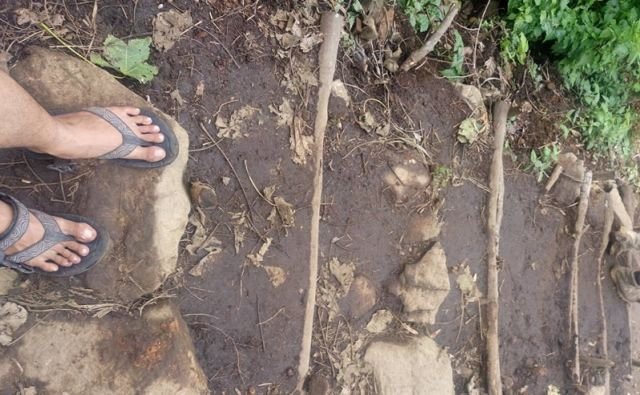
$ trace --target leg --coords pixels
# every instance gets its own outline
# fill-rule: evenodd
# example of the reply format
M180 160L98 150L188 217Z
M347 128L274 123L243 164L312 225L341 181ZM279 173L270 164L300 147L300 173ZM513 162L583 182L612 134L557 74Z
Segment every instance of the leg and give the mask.
M0 134L0 148L14 148L21 147L67 159L79 159L94 158L111 151L121 143L122 137L109 123L88 112L80 112L58 116L51 116L19 85L6 73L0 71ZM152 124L150 118L139 115L140 110L132 107L110 107L109 109L120 118L143 140L157 143L163 141L164 137L159 131L158 126ZM160 147L138 147L126 158L146 160L151 162L161 160L166 154Z

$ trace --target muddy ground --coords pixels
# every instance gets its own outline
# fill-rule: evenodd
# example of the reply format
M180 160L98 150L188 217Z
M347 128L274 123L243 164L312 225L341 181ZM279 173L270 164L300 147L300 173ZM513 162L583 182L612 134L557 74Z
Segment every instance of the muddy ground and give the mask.
M191 11L194 22L203 21L188 32L166 53L154 53L152 61L161 71L148 86L126 80L122 82L174 117L191 133L190 160L185 182L202 181L216 190L213 201L201 208L207 232L219 240L220 251L197 277L189 273L203 256L181 251L181 273L168 280L166 291L174 293L193 336L198 356L213 392L255 389L260 393L288 392L295 384L307 279L311 185L311 166L292 162L289 127L280 124L269 106L279 106L287 97L303 121L303 134L312 134L316 88L302 83L293 93L284 87L291 64L301 59L315 69L315 50L305 54L294 48L290 60L277 57L278 44L258 26L278 9L289 10L289 2L238 4L232 1L193 4L183 0L163 5ZM399 315L401 304L387 289L405 264L418 258L431 244L404 242L409 222L416 214L438 209L443 226L439 239L447 256L451 287L434 325L413 327L419 332L431 334L453 357L456 393L466 393L469 380L483 377L480 301L465 304L455 281L459 264L467 264L481 291L485 289L485 218L487 171L491 154L488 135L472 146L462 146L454 138L458 124L471 112L449 82L437 76L438 62L432 62L417 71L392 77L384 84L378 84L353 66L352 59L340 51L337 78L343 80L354 102L349 107L341 99L333 98L325 154L325 175L321 230L321 265L333 258L355 264L355 272L369 280L376 290L375 307L354 317L352 300L341 300L341 317L328 322L324 306L319 306L312 369L339 386L335 364L345 346L342 335L362 333L373 312L384 307ZM568 349L568 258L573 238L567 233L574 221L574 209L552 206L534 177L519 170L518 162L506 162L504 219L501 233L500 325L503 383L513 393L543 394L550 384L573 394L566 367ZM159 2L144 0L136 2L100 1L95 41L100 43L108 33L123 37L149 35ZM50 202L58 194L57 175L31 162L32 172L19 154L9 153L2 170L2 184L13 189L22 185L21 196L51 211L64 210L64 203ZM591 228L583 242L580 305L583 354L598 356L599 314L597 307L595 256L600 237L598 230ZM610 359L616 363L612 373L612 394L624 393L629 368L629 333L625 308L607 276L603 281L608 323ZM382 178L395 162L408 158L425 163L432 172L438 168L450 169L438 187L433 186L402 204L396 204ZM381 101L394 122L418 133L429 158L414 148L365 133L356 123L357 110L373 99ZM247 104L258 111L243 127L244 137L218 138L217 116L228 117ZM295 223L269 219L273 206L262 190L269 186L295 208ZM2 7L3 44L6 50L17 30L11 7ZM61 10L67 18L79 21L91 12L92 4L68 2ZM271 271L249 262L247 255L256 253L267 238L273 239L262 264L276 268ZM33 180L36 174L51 183L50 190L25 186L21 179ZM27 44L56 45L34 39L14 43L9 51L18 57ZM191 225L184 237L184 248L188 245L195 229ZM543 115L535 124L553 129ZM177 90L184 101L181 105L169 94ZM328 331L336 335L332 340L320 340ZM203 95L197 94L198 84L205 86Z

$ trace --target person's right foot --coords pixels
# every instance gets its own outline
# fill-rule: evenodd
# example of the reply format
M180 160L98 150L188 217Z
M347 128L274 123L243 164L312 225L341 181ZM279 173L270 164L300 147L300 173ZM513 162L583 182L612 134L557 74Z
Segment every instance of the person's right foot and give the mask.
M55 116L54 118L58 124L58 129L49 146L41 148L45 153L64 159L86 159L99 157L112 151L122 143L123 137L111 124L93 113L83 111L74 113ZM154 125L149 117L140 115L140 109L133 107L108 107L107 109L113 113L119 118L141 139L150 143L161 143L165 138L158 125ZM150 162L156 162L162 160L167 154L162 148L155 146L150 147L137 147L124 158L143 160Z

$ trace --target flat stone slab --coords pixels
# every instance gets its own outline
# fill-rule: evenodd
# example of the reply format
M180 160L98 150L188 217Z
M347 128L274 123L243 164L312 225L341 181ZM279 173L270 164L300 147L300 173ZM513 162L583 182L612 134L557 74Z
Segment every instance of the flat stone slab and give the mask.
M127 303L157 289L168 275L175 271L178 253L178 244L186 226L190 203L182 181L188 157L188 133L170 117L154 109L174 130L180 145L180 154L173 164L160 169L144 170L117 166L106 161L83 161L76 173L90 172L80 182L72 203L65 206L65 211L82 215L92 218L108 230L112 241L111 250L99 265L86 274L87 286L98 291L105 297ZM12 68L11 75L42 105L51 113L62 113L78 111L91 106L119 106L124 105L152 108L150 104L122 85L107 72L93 65L73 57L54 51L35 47L29 49L29 55ZM51 206L35 207L45 211L51 211Z
M446 395L454 395L453 376L449 354L432 339L428 337L420 337L404 341L375 341L369 346L363 359L372 366L380 395L429 395L433 394Z
M20 332L13 344L6 348L0 347L0 394L20 394L20 388L34 387L38 394L154 394L180 394L184 395L208 394L207 379L198 365L187 326L180 316L175 306L166 301L145 309L141 317L110 314L102 318L97 318L65 312L54 312L38 320L31 320L20 328Z

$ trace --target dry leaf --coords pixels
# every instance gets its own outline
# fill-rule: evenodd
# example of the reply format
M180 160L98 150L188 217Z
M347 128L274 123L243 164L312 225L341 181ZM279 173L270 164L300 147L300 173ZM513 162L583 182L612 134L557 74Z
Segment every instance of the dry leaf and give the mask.
M205 85L203 80L200 80L196 87L195 94L196 99L197 98L202 98L202 97L204 94Z
M303 53L307 53L311 51L315 46L319 44L323 41L323 37L321 33L317 33L315 34L311 34L304 37L300 40L300 48Z
M183 106L185 103L185 102L180 93L178 89L175 89L177 90L173 90L170 94L170 97L177 102L179 106Z
M260 248L257 253L253 254L248 254L247 257L251 263L255 266L259 267L262 266L262 262L264 261L264 257L266 253L270 247L272 242L272 238L266 238L266 240L265 240Z
M295 211L294 207L283 198L281 197L274 197L274 203L276 207L278 214L280 217L282 222L285 227L292 227L295 223Z
M354 279L355 265L351 262L342 264L337 258L332 258L328 266L330 272L340 284L344 293L348 291Z
M375 312L366 327L366 330L371 333L380 333L384 332L393 321L394 317L390 311L386 310L380 310Z
M188 11L181 13L173 9L169 11L160 13L153 19L153 41L156 48L164 52L172 48L183 33L188 29L193 26L193 21L190 12Z
M217 197L214 189L209 185L205 183L198 181L193 181L190 186L190 194L191 200L193 204L199 207L206 208L215 206L217 203Z
M221 138L229 138L233 139L246 136L247 135L245 131L255 115L260 113L260 110L247 105L232 113L228 120L221 115L216 118L215 125L218 129L218 133L217 136Z
M303 165L306 164L307 158L312 152L312 146L314 142L314 137L309 135L304 135L302 132L304 120L300 117L296 116L293 121L293 125L291 129L290 138L290 148L293 152L293 156L292 161L297 164Z
M334 96L339 98L343 100L347 106L351 106L351 99L349 94L344 84L341 80L336 80L332 82L331 93Z
M273 286L276 288L283 284L287 278L286 272L282 268L275 266L271 266L265 265L263 267L267 274Z
M217 256L222 251L222 247L208 247L207 250L208 251L206 255L198 261L198 263L191 268L188 273L193 276L198 277L202 276L206 267L207 267L214 263Z

